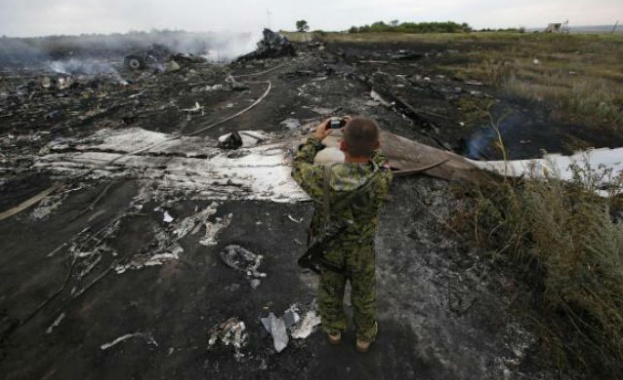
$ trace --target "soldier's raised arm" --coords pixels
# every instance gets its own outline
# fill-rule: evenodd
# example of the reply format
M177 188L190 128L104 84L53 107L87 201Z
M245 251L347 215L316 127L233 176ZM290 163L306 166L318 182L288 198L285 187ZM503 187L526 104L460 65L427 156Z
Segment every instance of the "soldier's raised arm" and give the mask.
M306 140L306 142L299 147L293 162L293 166L291 174L294 179L313 200L317 201L321 201L323 194L323 176L324 170L322 166L313 164L316 154L325 147L320 142L332 132L328 127L330 119L327 119L315 129L314 135Z

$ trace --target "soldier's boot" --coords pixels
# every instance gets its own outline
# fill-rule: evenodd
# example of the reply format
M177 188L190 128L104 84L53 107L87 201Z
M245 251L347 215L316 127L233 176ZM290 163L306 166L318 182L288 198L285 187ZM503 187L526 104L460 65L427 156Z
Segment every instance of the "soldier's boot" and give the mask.
M341 342L341 333L339 330L327 334L328 340L331 345L339 345Z
M374 341L378 333L378 324L379 323L375 322L374 329L374 335L372 339L370 340L364 340L357 338L356 342L356 346L355 348L357 352L364 353L368 351L371 345Z

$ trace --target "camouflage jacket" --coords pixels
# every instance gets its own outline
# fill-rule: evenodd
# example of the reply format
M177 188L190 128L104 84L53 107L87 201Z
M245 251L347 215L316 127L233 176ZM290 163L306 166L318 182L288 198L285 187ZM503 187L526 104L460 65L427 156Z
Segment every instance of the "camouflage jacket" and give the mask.
M383 154L377 150L371 158L370 162L364 164L354 163L335 164L331 166L329 186L329 200L331 205L340 204L340 200L353 191L359 192L349 199L347 204L339 209L331 208L330 218L326 219L324 214L323 199L324 166L313 164L314 156L324 147L319 140L312 137L300 146L293 163L292 176L317 205L310 227L310 238L314 239L323 236L325 232L325 221L329 221L329 229L348 225L347 229L339 237L340 243L372 244L378 224L378 211L389 192L392 173Z

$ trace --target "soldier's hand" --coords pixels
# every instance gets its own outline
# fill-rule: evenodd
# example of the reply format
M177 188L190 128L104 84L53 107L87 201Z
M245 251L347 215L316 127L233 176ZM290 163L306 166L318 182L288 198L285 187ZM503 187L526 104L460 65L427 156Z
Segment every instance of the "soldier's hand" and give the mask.
M331 119L332 118L328 118L322 123L317 127L314 133L314 137L320 140L322 140L331 134L331 130L329 127L329 123Z

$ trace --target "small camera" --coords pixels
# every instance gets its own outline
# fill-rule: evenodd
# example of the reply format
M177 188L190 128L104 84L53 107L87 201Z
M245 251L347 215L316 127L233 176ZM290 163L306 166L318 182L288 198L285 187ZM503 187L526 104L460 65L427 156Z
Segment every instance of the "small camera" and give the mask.
M345 126L346 124L346 119L342 118L334 117L333 117L330 119L329 126L330 129L339 129Z

